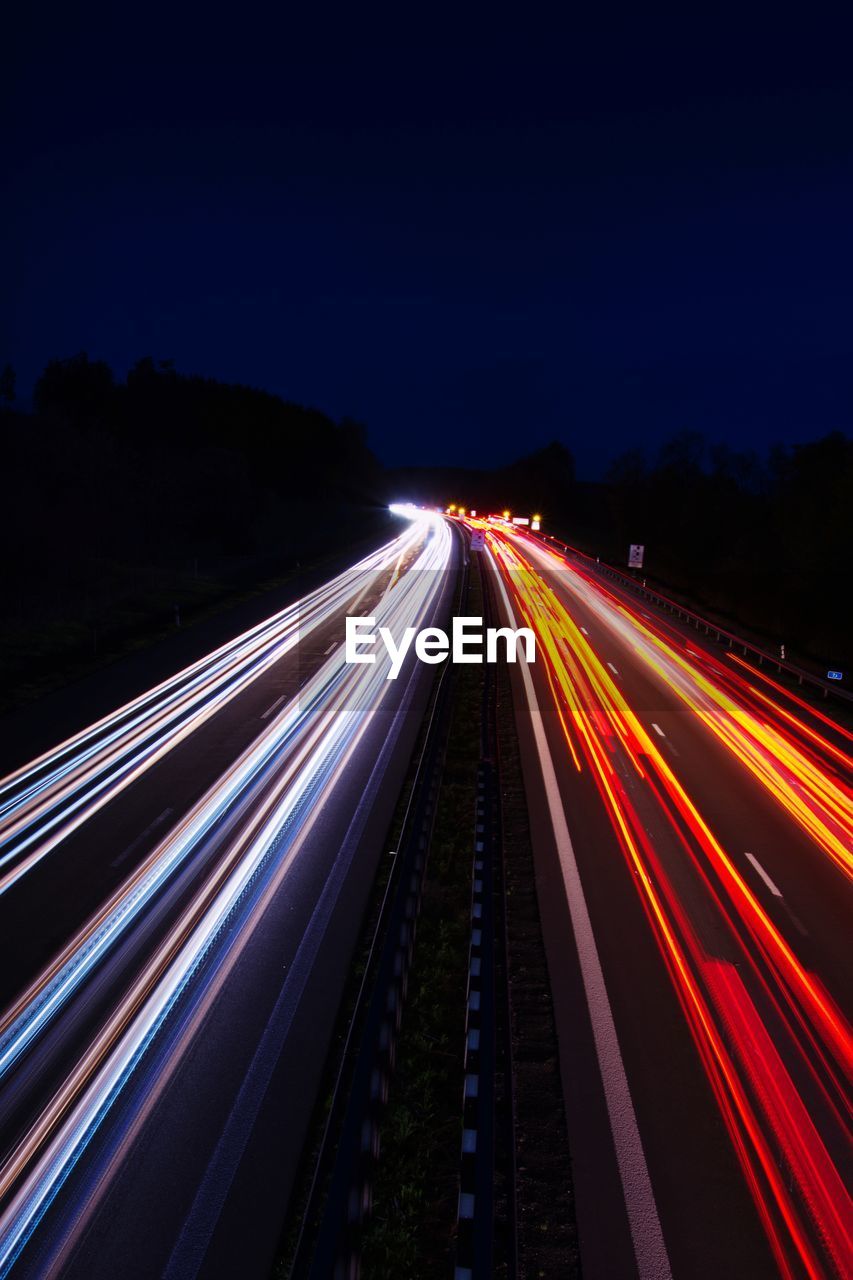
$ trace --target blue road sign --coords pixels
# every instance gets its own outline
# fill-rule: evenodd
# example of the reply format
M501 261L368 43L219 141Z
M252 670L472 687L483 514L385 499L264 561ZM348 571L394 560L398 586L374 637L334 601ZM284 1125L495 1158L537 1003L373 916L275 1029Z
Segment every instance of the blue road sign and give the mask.
M827 673L827 678L831 680L835 680L839 681L843 679L843 672L834 670L828 670Z

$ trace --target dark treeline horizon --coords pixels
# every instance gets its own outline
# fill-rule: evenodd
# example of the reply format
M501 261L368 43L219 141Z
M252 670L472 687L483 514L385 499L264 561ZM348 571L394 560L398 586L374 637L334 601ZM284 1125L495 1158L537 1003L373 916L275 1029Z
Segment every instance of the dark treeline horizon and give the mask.
M177 373L170 363L141 358L119 383L106 363L82 354L49 362L36 384L29 411L15 408L13 372L7 367L0 378L0 419L4 472L2 591L3 621L0 631L0 681L5 693L123 650L219 602L363 541L387 523L381 468L367 447L364 426L347 419L336 423L322 413L257 390Z
M22 411L15 403L14 372L7 366L0 376L0 402L6 499L3 505L3 683L26 678L29 667L67 648L95 651L113 631L132 632L205 594L282 575L306 560L352 545L382 527L388 502L402 499L543 516L544 528L613 563L625 565L629 541L645 543L648 575L695 601L812 659L838 666L850 665L851 607L846 583L853 487L853 439L839 431L807 444L759 452L711 443L695 432L683 431L650 456L636 449L617 455L601 481L578 480L570 443L557 440L500 468L417 467L387 468L373 455L364 424L328 415L261 390L180 373L171 364L144 357L119 382L107 364L83 354L49 362L34 388L32 407Z
M649 455L635 448L617 455L600 483L576 480L571 450L557 441L489 473L455 468L402 468L393 473L399 497L424 502L456 503L484 514L542 515L543 529L625 570L631 542L645 545L645 576L709 610L797 654L848 671L853 664L853 597L847 587L853 527L853 438L839 431L801 445L771 447L765 454L707 441L701 434L685 429Z

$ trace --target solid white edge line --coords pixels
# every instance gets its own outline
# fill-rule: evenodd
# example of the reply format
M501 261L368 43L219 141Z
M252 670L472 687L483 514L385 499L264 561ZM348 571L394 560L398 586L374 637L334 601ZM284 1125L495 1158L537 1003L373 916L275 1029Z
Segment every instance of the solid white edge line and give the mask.
M753 854L747 851L745 855L773 895L781 898L784 896Z
M668 1280L672 1274L620 1048L594 935L541 714L527 663L521 660L520 665L554 835L563 876L617 1160L640 1280ZM496 578L512 626L516 626L515 614L496 564Z

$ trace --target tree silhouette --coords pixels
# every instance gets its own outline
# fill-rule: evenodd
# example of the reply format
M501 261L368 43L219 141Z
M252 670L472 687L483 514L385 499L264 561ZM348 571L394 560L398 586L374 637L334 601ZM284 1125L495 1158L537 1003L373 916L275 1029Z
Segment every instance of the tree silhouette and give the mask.
M14 403L16 398L16 377L15 372L11 364L6 363L0 372L0 400L4 405L8 406Z

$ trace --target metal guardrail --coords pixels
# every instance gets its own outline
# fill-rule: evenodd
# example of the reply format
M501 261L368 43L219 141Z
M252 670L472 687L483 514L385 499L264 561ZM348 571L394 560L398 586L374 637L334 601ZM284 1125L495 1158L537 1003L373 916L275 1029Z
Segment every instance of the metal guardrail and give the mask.
M786 671L801 686L806 683L820 689L824 697L831 695L853 704L853 692L809 672L703 617L647 586L645 578L640 582L605 562L599 560L551 535L529 534L547 546L558 546L566 552L588 562L599 572L617 581L635 593L669 611L707 635L714 634L719 642L726 641L729 649L740 648L745 655L751 653L757 657L759 666L763 666L765 662L775 667L778 672Z
M291 1280L346 1280L360 1273L361 1234L372 1209L372 1190L379 1158L379 1134L388 1094L407 989L432 828L450 718L452 666L448 662L438 677L426 717L424 734L394 856L394 865L385 887L356 999L349 1021L288 1274ZM464 561L455 609L462 608L467 597L469 571Z
M351 1014L289 1276L320 1280L346 1280L359 1275L362 1231L371 1211L373 1185L379 1158L379 1131L386 1106L412 961L426 865L449 720L449 663L439 676L394 858L394 867L386 885L356 1001Z
M509 1008L510 993L506 976L508 949L503 901L503 866L497 726L497 673L494 667L485 669L481 706L481 726L473 841L469 957L466 999L460 1173L453 1280L487 1280L497 1273L511 1280L518 1275L517 1247L516 1152L513 1064ZM481 567L484 621L491 626L493 606Z

